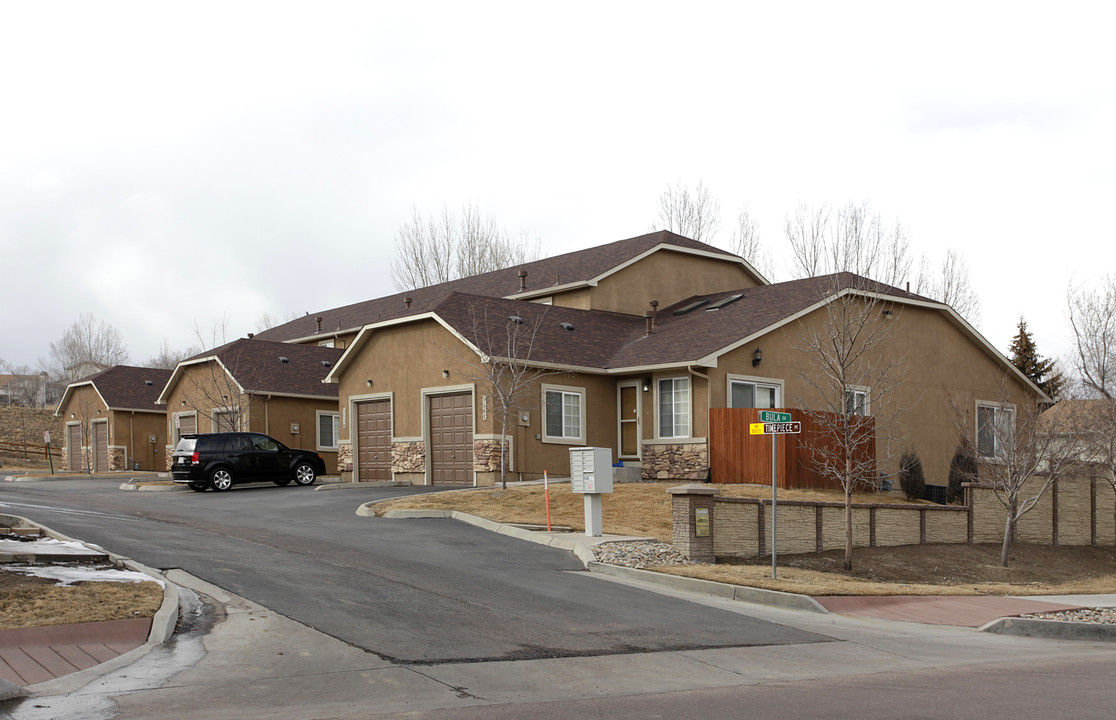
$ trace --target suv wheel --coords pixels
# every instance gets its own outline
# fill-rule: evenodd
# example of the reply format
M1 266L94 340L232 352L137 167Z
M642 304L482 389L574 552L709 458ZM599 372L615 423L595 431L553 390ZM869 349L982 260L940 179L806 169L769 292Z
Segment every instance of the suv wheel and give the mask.
M304 462L299 464L295 467L294 474L295 483L303 486L312 484L316 478L316 472L312 465Z
M217 468L211 472L209 484L216 491L226 491L233 485L233 477L230 470L226 468Z

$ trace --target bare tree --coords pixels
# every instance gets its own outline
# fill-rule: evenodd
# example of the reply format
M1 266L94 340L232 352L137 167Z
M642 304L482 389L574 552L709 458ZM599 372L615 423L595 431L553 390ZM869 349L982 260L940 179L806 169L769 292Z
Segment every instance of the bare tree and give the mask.
M128 353L118 329L101 321L97 322L92 314L82 314L64 333L58 341L50 344L50 361L48 369L53 378L72 380L81 379L74 376L94 365L103 368L126 363L128 359Z
M1112 400L1116 399L1116 275L1109 275L1100 282L1099 287L1091 289L1070 287L1068 293L1069 320L1074 333L1075 343L1074 365L1082 383L1090 394Z
M711 196L707 187L700 180L693 192L681 182L667 188L660 196L657 223L659 227L700 242L711 243L720 229L720 203Z
M171 349L166 339L164 339L161 346L159 353L147 360L142 367L172 370L183 360L201 352L201 348L195 345L182 350L175 350Z
M1049 417L1042 416L1047 407L1039 398L1028 395L1013 399L1009 390L1009 381L1006 375L1002 380L998 400L977 407L975 421L965 402L951 395L953 413L961 441L975 448L980 485L991 490L1006 512L1000 562L1004 568L1009 566L1009 551L1018 521L1035 507L1057 479L1064 476L1080 462L1082 448L1080 428L1074 427L1063 433L1053 432Z
M772 265L770 253L762 245L760 239L759 224L751 215L746 205L738 214L736 227L734 228L730 250L746 260L770 280L772 276L771 269Z
M396 289L402 291L424 287L532 261L542 256L539 240L523 236L515 241L497 225L493 216L484 216L475 205L466 205L458 219L444 206L440 216L426 219L414 208L410 220L398 229L395 244L395 255L390 264L391 278Z
M972 283L968 267L962 255L953 250L948 250L945 257L937 271L932 270L926 256L922 256L915 286L915 292L925 295L948 305L972 324L978 325L981 317L981 301Z
M265 310L256 320L255 329L256 332L261 332L296 319L299 317L298 312L280 313L273 314Z
M802 205L786 216L785 233L791 248L791 273L796 277L812 277L840 272L850 272L895 286L909 276L911 268L910 246L905 227L898 220L888 225L866 202L860 205L850 204L835 210L826 205L815 207Z
M845 494L845 570L851 570L853 545L852 492L876 487L881 446L884 464L890 462L893 446L899 445L899 417L907 408L901 407L893 392L901 381L906 362L903 350L893 347L899 317L899 309L876 291L877 283L845 274L835 276L823 309L799 322L797 336L790 341L807 360L810 367L799 374L804 386L812 390L812 397L800 397L798 403L817 430L801 438L819 475L839 483ZM874 441L877 453L869 452Z
M539 332L549 309L543 306L534 319L526 319L517 313L506 317L490 310L486 303L470 305L471 331L470 340L480 353L457 357L474 370L473 380L489 388L493 401L493 410L500 423L501 452L500 456L501 488L507 488L507 442L509 427L512 419L538 406L541 379L564 372L533 363L531 358Z

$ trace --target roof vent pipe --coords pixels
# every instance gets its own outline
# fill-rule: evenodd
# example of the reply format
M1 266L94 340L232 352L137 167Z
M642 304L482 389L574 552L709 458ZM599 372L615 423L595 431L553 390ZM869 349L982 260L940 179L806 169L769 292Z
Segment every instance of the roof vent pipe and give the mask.
M657 320L657 309L659 305L659 301L655 299L650 301L652 324L652 328Z
M409 296L403 298L406 308L410 308L412 302L412 298Z
M288 358L284 356L280 356L279 358L280 362L285 364L290 362Z
M653 315L651 311L645 311L644 315L646 328L646 335L650 336L649 335L653 333L653 328L654 322Z
M323 318L319 315L316 319L317 332L321 333Z
M248 339L252 339L254 337L254 333L250 333L252 332L246 334Z
M528 274L526 270L518 270L518 275L520 283L520 292L526 291L526 279Z

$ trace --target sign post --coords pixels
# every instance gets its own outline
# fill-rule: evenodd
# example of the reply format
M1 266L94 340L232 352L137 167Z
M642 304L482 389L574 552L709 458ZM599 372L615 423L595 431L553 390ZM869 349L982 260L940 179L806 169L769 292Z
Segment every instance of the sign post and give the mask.
M801 423L793 421L790 413L770 411L760 411L759 416L760 423L750 423L749 430L750 434L771 434L771 479L772 493L771 536L772 578L777 580L777 439L780 434L799 434L801 430Z

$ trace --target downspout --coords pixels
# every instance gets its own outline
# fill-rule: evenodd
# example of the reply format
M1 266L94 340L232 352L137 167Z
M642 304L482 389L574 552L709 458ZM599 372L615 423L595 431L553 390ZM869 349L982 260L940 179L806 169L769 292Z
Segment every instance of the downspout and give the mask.
M132 456L125 461L131 463L134 465L135 456L134 439L134 410L130 411L129 424L129 440L128 453ZM129 470L129 468L125 468L125 470Z
M265 434L270 435L269 418L269 408L271 396L269 393L265 397Z

